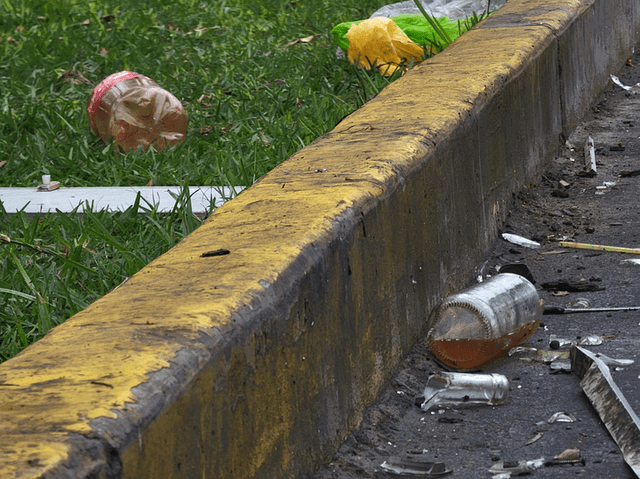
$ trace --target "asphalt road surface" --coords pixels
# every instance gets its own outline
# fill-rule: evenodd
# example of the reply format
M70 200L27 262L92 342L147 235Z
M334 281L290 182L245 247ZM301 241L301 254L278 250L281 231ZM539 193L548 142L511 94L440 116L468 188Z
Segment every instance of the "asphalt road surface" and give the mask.
M562 369L562 362L550 363L543 353L520 353L501 358L476 373L501 373L509 379L510 395L502 405L438 407L426 413L419 407L428 376L440 369L424 340L416 345L386 389L368 410L360 428L349 437L332 460L308 478L328 479L405 477L392 474L381 466L402 459L444 464L449 477L460 479L493 478L490 468L529 461L528 476L539 478L580 477L606 479L623 479L636 477L582 388L577 373ZM575 132L562 144L535 185L529 185L517 198L503 231L539 242L541 248L531 249L499 239L475 274L487 278L507 264L524 264L530 270L541 298L549 305L565 307L583 298L593 307L640 306L640 254L566 247L562 241L639 249L640 212L640 85L628 90L611 82ZM610 369L612 377L634 411L640 413L640 311L614 311L588 313L545 315L536 333L521 345L541 351L568 353L569 346L552 349L551 341L556 338L578 341L594 336L603 342L585 349L614 358L634 360L632 365ZM636 54L616 75L625 87L640 83L640 54ZM589 175L585 166L584 147L589 137L593 139L597 174ZM560 464L554 458L566 450L573 450L574 461ZM560 412L574 418L575 422L549 422L553 415ZM406 477L441 477L423 474Z

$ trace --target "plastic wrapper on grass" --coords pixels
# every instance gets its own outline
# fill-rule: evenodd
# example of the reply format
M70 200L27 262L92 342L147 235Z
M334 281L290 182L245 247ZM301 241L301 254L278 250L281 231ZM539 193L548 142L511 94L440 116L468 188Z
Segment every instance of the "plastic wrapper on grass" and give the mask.
M412 61L416 63L422 61L424 52L421 47L409 39L393 20L383 17L376 17L351 26L346 34L349 43L348 52L349 60L367 69L374 67L387 76L393 75L399 69L404 68L405 64Z

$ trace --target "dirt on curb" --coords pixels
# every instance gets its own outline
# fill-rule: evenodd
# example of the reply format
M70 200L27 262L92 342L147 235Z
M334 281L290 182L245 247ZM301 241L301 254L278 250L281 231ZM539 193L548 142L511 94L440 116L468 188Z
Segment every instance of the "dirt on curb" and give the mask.
M506 402L497 406L438 407L426 413L419 407L428 376L442 368L431 355L425 339L417 343L376 403L367 410L360 428L349 437L332 460L307 479L414 477L441 477L435 474L399 476L380 467L384 462L397 457L444 464L451 472L444 477L467 479L492 476L492 465L538 460L526 474L538 478L578 477L621 479L636 477L581 387L579 378L570 371L553 369L547 362L533 360L530 354L522 353L500 359L477 372L505 374L510 383L510 394ZM483 263L478 266L475 277L496 275L501 266L522 262L530 269L541 298L548 304L565 307L581 297L588 300L592 307L640 306L640 263L640 255L561 246L561 241L634 248L639 248L640 216L640 53L636 53L619 72L614 72L622 84L635 87L627 89L611 82L574 132L559 147L558 153L536 183L518 195L503 231L540 242L540 249L525 248L499 238ZM635 360L631 366L612 370L614 380L636 413L640 413L640 311L545 315L539 329L523 346L549 351L551 335L573 341L596 335L603 344L585 348L614 358ZM585 166L584 147L593 138L597 174L590 174ZM568 449L578 449L578 461L554 465L553 458ZM557 412L569 413L576 421L549 423L549 419ZM557 351L568 352L566 345Z

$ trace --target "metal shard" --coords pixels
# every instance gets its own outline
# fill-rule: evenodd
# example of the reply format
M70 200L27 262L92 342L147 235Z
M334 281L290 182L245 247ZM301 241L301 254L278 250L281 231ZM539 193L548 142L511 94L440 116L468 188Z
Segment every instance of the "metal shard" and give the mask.
M572 369L581 380L581 386L613 438L621 449L625 460L639 479L640 477L640 420L627 401L613 380L609 367L593 353L579 346L573 345L571 349Z

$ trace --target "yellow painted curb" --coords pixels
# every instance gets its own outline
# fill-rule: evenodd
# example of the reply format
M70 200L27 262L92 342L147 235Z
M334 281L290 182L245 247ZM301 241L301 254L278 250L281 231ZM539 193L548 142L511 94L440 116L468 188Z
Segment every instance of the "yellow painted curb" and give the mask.
M55 329L42 340L0 366L0 478L74 477L135 478L292 478L312 471L315 465L328 460L361 417L399 361L426 328L426 319L434 302L465 283L495 237L511 205L512 195L530 182L578 118L640 40L640 6L636 0L510 0L499 12L429 61L424 62L345 120L218 210L206 224L112 292ZM209 256L202 253L225 249L230 254Z

